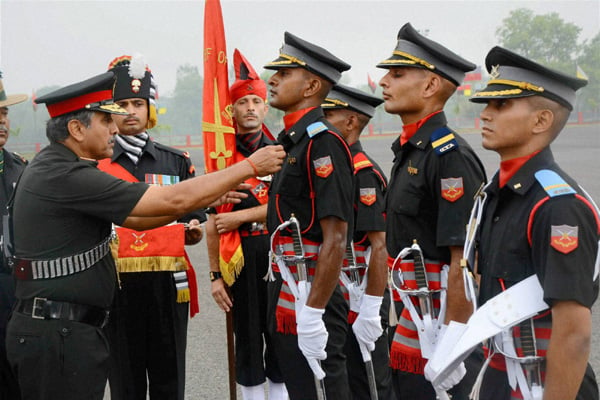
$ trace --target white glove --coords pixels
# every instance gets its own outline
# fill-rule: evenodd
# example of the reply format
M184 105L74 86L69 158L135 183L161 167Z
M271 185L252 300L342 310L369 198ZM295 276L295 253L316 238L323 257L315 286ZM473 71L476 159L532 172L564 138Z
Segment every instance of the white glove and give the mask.
M369 351L373 351L375 348L375 341L382 335L383 331L381 324L380 309L383 298L382 296L373 296L365 294L363 295L359 313L357 318L352 327L357 340L365 345Z
M305 305L300 312L296 314L298 341L299 348L307 360L313 372L318 379L322 379L325 375L317 360L324 360L327 356L325 349L328 337L328 333L323 322L322 317L325 311L324 309L316 309L309 306Z

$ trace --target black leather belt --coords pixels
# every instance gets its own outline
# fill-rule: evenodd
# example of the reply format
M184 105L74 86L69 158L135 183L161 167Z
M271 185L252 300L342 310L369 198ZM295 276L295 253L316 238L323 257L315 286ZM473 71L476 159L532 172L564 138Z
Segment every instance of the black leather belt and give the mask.
M33 299L23 300L18 300L15 307L15 311L25 314L35 319L62 319L84 323L102 328L108 323L109 315L109 311L103 309L98 307L58 301L49 300L45 298L37 297Z

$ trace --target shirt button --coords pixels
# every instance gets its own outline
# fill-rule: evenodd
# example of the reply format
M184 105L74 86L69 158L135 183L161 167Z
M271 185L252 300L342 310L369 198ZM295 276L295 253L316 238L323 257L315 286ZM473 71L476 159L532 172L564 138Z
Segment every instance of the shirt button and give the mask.
M500 218L499 216L496 216L493 218L493 222L498 222Z
M19 338L19 343L23 344L24 342L25 344L25 339L23 338Z

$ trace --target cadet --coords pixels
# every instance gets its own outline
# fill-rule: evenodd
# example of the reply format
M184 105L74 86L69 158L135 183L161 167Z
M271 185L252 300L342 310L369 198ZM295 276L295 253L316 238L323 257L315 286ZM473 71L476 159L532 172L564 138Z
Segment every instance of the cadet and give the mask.
M10 365L18 380L23 400L86 399L103 399L107 379L109 349L102 328L106 325L108 313L117 285L117 272L109 248L112 223L138 230L148 229L163 225L193 210L208 206L229 189L253 175L255 167L260 176L279 170L283 154L281 147L272 146L258 151L246 162L238 163L227 169L167 186L150 186L141 182L129 183L96 169L97 160L112 156L116 129L111 113L126 115L126 111L112 102L113 72L107 72L84 81L60 89L39 98L35 102L46 104L51 118L47 125L47 135L51 144L39 152L24 172L15 190L12 224L14 231L14 272L17 279L16 290L17 303L7 328L7 354ZM230 193L223 197L234 199L240 195Z
M388 272L387 267L387 254L385 244L385 196L387 180L381 168L365 153L359 140L361 134L375 113L375 108L384 101L354 88L338 84L331 90L322 106L327 120L335 126L349 144L353 158L356 181L355 218L353 240L355 255L348 268L357 268L358 275L352 271L342 271L349 278L342 281L350 280L349 291L350 311L348 319L353 329L349 330L345 350L352 399L371 399L368 377L359 345L369 350L372 354L372 365L374 369L376 387L378 400L392 399L391 372L389 366L389 345L387 332L390 300L389 292L386 288ZM365 270L368 266L368 271L365 276Z
M6 206L16 183L27 164L27 160L16 153L9 152L5 149L10 133L9 107L27 100L27 94L17 94L7 95L4 89L0 71L0 208L2 217L6 214ZM15 301L14 294L15 287L14 279L11 275L11 269L8 264L4 252L3 243L0 247L0 369L0 400L15 400L19 398L18 387L6 359L5 336L7 322Z
M267 331L267 283L264 278L269 264L269 236L266 227L268 192L270 181L269 177L251 178L245 182L253 186L247 191L248 197L233 207L232 211L211 215L206 225L212 297L224 312L233 311L233 327L235 334L235 375L244 400L265 400L264 382L268 380L268 399L273 400L283 400L287 398L270 336ZM230 98L233 105L233 116L236 127L236 156L242 160L260 148L273 143L263 122L269 107L266 103L267 86L237 49L233 52L236 80L230 88ZM238 263L220 263L220 246L227 246L233 254L240 243L243 257ZM226 289L226 285L231 286L231 297Z
M598 246L600 223L597 209L581 187L556 164L549 146L564 128L574 104L576 91L588 82L553 70L500 47L494 47L488 54L485 62L491 78L486 87L471 98L473 102L487 104L481 114L483 147L500 154L500 167L485 191L486 198L477 241L478 258L477 269L481 275L479 299L482 306L490 299L528 277L536 275L543 291L540 295L549 308L507 331L515 340L493 340L491 350L495 353L482 383L479 399L506 400L517 397L526 399L538 394L543 385L543 399L599 399L597 381L588 362L591 336L591 308L598 295ZM501 356L510 353L509 344L519 354L532 359L533 363L521 364L518 359ZM527 298L516 299L517 303L531 301L533 294L528 293ZM532 342L518 339L526 333L534 338ZM518 385L513 391L507 381L515 379Z
M350 395L343 349L348 329L347 318L348 308L338 283L348 237L347 232L352 232L353 208L353 175L351 155L345 141L327 122L320 107L331 88L339 80L342 71L348 70L350 66L324 49L286 32L283 45L278 58L264 67L277 71L269 80L272 106L285 112L284 121L285 128L277 138L288 154L281 172L276 174L270 187L267 219L269 232L274 236L275 250L283 248L283 253L300 255L300 249L293 244L302 239L304 259L292 265L277 266L286 270L276 271L276 281L270 283L269 290L273 299L269 315L276 318L276 331L273 336L276 352L291 400L315 398L324 385L327 399L348 399ZM292 296L300 277L304 286L313 286L308 295L303 289L299 296ZM300 224L280 230L293 214ZM294 276L289 275L284 284L279 272ZM324 381L315 382L314 377L321 379L325 375ZM317 361L322 359L322 371Z
M140 232L121 227L116 228L118 239L113 250L120 278L120 289L117 293L108 330L111 347L111 370L109 379L112 400L127 399L146 399L148 393L151 399L165 399L184 400L188 315L194 315L198 310L196 288L194 271L185 252L185 245L197 244L203 236L199 223L207 220L204 211L196 211L178 219L178 223L148 231ZM100 161L99 168L117 177L133 182L140 181L155 185L169 185L194 177L194 168L187 153L161 144L151 139L147 131L157 124L156 87L153 75L140 54L115 58L108 67L117 76L112 98L115 103L127 111L127 115L113 117L119 131L115 138L113 157Z
M448 127L443 108L466 74L476 66L438 43L426 38L407 23L399 30L397 45L391 57L376 65L389 71L379 82L383 90L384 107L388 113L400 115L404 130L391 147L395 157L386 199L386 243L391 266L401 270L406 284L399 287L405 295L423 288L430 291L428 298L420 298L429 304L420 307L417 296L404 295L403 308L391 348L390 361L393 371L396 394L399 398L422 399L435 399L436 395L430 383L423 377L423 370L427 359L435 347L435 339L445 322L451 320L466 321L471 309L465 298L460 260L462 256L465 230L475 194L485 180L484 168L466 141ZM415 239L426 261L421 268L414 260L416 254L410 250ZM466 399L470 388L463 385L453 389L454 399ZM427 277L424 287L414 285L415 277L419 272ZM447 301L436 305L447 285ZM423 316L423 308L431 309L434 315ZM446 319L437 320L440 312L442 316L447 303ZM413 256L399 256L404 250ZM426 327L429 316L434 322ZM426 328L417 329L417 324Z

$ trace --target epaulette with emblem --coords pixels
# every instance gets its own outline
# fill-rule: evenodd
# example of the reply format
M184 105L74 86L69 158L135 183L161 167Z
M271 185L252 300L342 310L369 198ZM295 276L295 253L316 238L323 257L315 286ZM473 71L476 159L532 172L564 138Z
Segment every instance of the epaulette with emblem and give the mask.
M561 177L554 171L546 169L536 171L535 177L538 182L544 189L549 196L553 197L570 194L576 194L576 191Z
M456 139L453 131L446 126L440 128L433 132L430 138L431 144L436 154L439 156L443 155L448 152L454 150L458 148L458 143Z
M306 130L309 137L311 138L322 132L327 131L329 128L322 122L318 121L311 124L307 126Z

